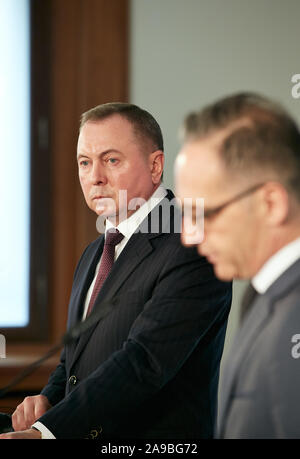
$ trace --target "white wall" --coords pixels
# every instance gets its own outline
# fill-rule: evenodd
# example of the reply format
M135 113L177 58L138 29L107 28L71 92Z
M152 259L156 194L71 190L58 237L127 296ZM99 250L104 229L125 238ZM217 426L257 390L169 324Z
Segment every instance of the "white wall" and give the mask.
M149 110L159 122L163 130L165 141L166 160L165 182L167 186L173 187L173 163L179 148L178 137L178 130L185 114L193 109L197 109L221 96L243 90L257 91L281 102L300 121L300 99L294 99L291 94L292 85L291 80L292 76L300 72L300 0L131 0L131 69L130 85L131 101ZM226 341L225 354L228 349L237 324L237 308L245 283L237 281L234 285L234 299Z

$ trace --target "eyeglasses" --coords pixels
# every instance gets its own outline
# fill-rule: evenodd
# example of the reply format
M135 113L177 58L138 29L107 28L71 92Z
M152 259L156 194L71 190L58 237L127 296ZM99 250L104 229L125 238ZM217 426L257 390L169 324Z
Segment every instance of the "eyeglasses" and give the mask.
M266 182L264 182L256 185L238 194L229 200L222 204L216 207L209 209L205 209L204 207L204 218L211 218L215 216L227 207L232 204L240 200L254 192L265 185Z

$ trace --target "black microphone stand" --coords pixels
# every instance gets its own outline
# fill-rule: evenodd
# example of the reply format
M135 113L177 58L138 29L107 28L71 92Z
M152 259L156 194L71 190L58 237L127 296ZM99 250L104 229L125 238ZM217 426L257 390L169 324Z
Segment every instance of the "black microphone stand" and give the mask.
M47 360L52 356L56 354L63 345L64 341L62 339L62 341L55 345L43 356L28 366L21 372L7 385L0 390L0 399L4 397L8 392L20 382L34 372L43 362Z
M65 334L60 341L56 344L43 356L28 366L18 375L6 386L0 389L0 399L4 397L11 389L24 379L35 371L43 362L47 360L52 356L56 354L63 346L72 342L76 340L84 333L93 326L109 312L118 302L118 298L114 298L114 299L102 302L103 303L96 305L100 307L98 307L93 310L86 320L78 322L71 328Z
M41 364L59 351L63 346L76 340L84 333L110 312L110 311L118 302L118 297L98 304L93 310L86 320L77 323L69 330L65 334L60 341L51 348L49 350L46 354L28 366L21 372L8 384L0 390L0 399L9 393L13 387L14 387L35 371ZM11 416L0 412L0 433L8 432L12 431Z

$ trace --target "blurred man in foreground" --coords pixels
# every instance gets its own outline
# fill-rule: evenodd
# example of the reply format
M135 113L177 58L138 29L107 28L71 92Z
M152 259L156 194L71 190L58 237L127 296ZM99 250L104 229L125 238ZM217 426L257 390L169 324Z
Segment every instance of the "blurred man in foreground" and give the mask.
M198 253L205 256L213 263L216 276L223 280L238 279L252 279L243 306L241 327L237 334L225 367L222 382L218 436L222 438L296 438L300 436L300 413L299 406L300 368L299 353L300 327L300 135L298 126L281 107L258 95L252 94L237 94L223 99L197 113L190 114L185 120L183 145L176 162L176 192L179 198L204 198L204 240L198 247ZM181 240L186 243L184 231ZM191 211L197 212L194 204Z

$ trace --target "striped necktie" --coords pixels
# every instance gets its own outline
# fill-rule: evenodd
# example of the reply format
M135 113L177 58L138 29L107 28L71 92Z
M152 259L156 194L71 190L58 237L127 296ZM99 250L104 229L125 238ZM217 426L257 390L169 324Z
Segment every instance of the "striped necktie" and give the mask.
M96 279L94 287L90 300L87 313L87 317L91 312L93 307L96 299L100 291L102 286L110 271L114 263L115 247L118 243L119 244L124 237L124 235L114 228L107 231L99 269Z

